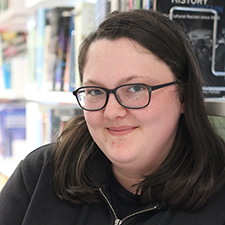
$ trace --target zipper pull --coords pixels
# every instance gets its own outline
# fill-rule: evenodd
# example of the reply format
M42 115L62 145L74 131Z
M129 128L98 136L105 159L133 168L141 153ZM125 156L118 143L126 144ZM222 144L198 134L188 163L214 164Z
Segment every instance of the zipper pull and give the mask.
M121 225L122 224L122 220L118 219L116 219L114 225Z

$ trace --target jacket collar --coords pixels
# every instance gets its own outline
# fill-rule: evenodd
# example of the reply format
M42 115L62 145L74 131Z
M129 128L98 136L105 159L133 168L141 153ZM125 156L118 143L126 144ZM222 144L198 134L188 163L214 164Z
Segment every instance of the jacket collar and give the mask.
M85 169L85 173L87 177L94 186L98 188L109 181L111 176L112 171L111 168L111 163L108 159L100 149L98 149L96 153L91 156L87 161L86 167Z

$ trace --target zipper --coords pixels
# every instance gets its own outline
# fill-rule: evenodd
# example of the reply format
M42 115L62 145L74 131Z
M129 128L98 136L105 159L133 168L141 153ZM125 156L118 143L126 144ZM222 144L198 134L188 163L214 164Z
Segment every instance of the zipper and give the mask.
M118 218L116 213L110 202L106 196L103 192L101 188L99 188L99 190L101 194L106 201L110 208L115 218L115 220L114 225L121 225L126 219L127 221L127 219L140 214L150 211L152 211L158 208L158 206L156 205L150 208L139 211L131 214L127 216L122 219L120 219Z
M115 218L115 222L114 225L121 225L123 221L117 218L116 220Z

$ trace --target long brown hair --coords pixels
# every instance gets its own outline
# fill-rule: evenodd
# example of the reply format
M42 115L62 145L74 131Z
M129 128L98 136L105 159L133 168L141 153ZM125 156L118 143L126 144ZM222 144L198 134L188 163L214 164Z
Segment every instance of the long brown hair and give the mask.
M143 203L157 201L166 206L180 207L184 209L195 210L199 209L207 200L211 196L218 191L220 187L224 184L225 176L225 157L224 142L215 132L207 116L202 91L202 81L199 66L195 56L183 32L171 21L165 16L156 11L148 10L135 10L128 12L117 12L113 13L91 34L83 42L80 49L79 60L79 69L81 82L83 78L83 72L86 62L86 58L89 47L95 41L105 38L110 40L114 40L122 37L126 37L139 43L168 65L174 74L178 84L180 99L185 105L185 112L181 115L175 140L169 155L154 173L146 177L144 181L138 185ZM62 198L75 203L90 202L95 201L96 197L95 187L88 180L85 175L85 170L87 161L91 156L100 150L94 142L88 130L83 116L72 118L65 127L59 139L58 146L55 156L55 187L58 195Z

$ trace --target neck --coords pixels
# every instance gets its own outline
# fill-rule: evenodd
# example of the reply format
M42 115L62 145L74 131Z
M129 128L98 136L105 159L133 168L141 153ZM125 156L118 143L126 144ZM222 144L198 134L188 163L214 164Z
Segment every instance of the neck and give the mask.
M112 170L115 177L122 186L126 189L132 193L136 194L137 188L137 183L138 185L141 181L140 175L136 173L132 173L131 171L124 171L113 166Z

